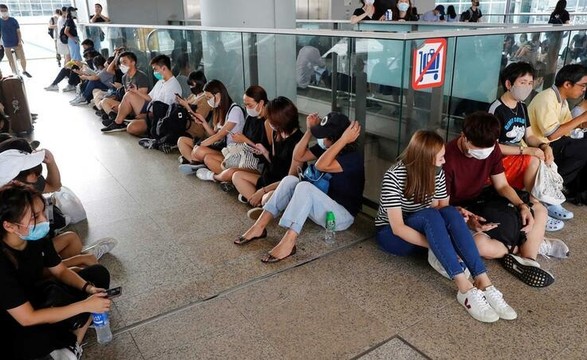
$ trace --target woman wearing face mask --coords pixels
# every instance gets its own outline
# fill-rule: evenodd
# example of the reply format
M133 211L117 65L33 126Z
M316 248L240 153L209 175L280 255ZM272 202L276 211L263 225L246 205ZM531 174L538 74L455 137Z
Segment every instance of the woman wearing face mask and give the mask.
M44 214L44 202L40 194L29 186L14 181L0 189L0 280L3 290L1 299L0 326L3 330L2 343L2 356L11 359L35 359L49 356L56 359L81 357L81 344L91 320L90 313L100 313L109 311L111 303L104 291L109 285L109 273L103 266L95 265L87 268L76 274L65 266L55 251L53 244L46 236L49 226ZM42 277L44 269L48 269L54 279L44 281Z
M457 209L449 205L449 201L443 169L445 149L443 139L433 131L418 130L412 137L407 147L400 157L398 162L385 173L381 188L379 209L375 222L377 229L377 241L383 249L396 255L403 256L420 253L429 248L429 261L433 268L446 277L454 281L458 289L457 300L469 313L475 319L482 322L496 322L499 318L513 320L518 315L504 300L502 295L492 284L472 236L463 218ZM474 285L465 273L462 261L470 271L474 279Z
M554 160L552 148L546 143L542 143L539 138L535 136L530 125L527 108L524 102L533 89L533 83L535 71L530 63L518 62L507 66L500 75L500 81L505 93L490 106L489 112L495 115L500 122L500 135L498 140L501 152L504 156L502 160L506 178L509 184L516 189L531 192L534 185L535 179L540 165L540 161L544 161L548 165L552 164ZM557 231L564 227L563 219L569 219L573 217L573 213L565 209L560 205L548 205L549 214L562 214L556 218L549 216L546 225L546 231Z
M253 85L248 88L243 96L243 100L247 114L242 132L232 132L233 143L246 144L256 149L260 154L256 155L261 161L269 159L268 151L266 150L269 146L268 139L271 134L271 129L269 125L265 120L265 108L268 101L266 91L261 87L257 85ZM249 169L231 168L223 169L222 163L225 158L208 157L205 162L207 169L199 169L196 174L200 179L220 182L222 190L228 192L235 187L230 183L233 175L236 171L243 171L258 174L258 170Z
M374 0L360 0L362 7L355 10L350 20L351 24L356 24L362 21L368 20L372 20L373 16L375 12Z
M68 7L64 33L68 36L68 44L71 60L78 61L82 61L82 56L81 58L79 39L77 30L77 26L75 20L73 20L77 18L77 8L72 7Z
M204 119L208 119L208 117L212 108L208 103L207 99L204 93L203 88L207 81L203 71L192 71L188 76L187 80L190 90L190 95L185 99L176 95L176 102L187 110L193 118L196 113L201 115ZM197 142L212 134L208 134L203 126L195 121L191 121L189 127L186 131L191 137L183 136L178 139L178 147L182 153L185 152L191 152L195 142ZM179 161L183 164L188 163L182 155Z
M268 102L263 115L266 119L265 126L267 132L267 150L257 145L266 158L261 174L243 171L238 171L233 174L232 181L239 194L239 200L247 202L256 207L262 205L263 199L267 200L284 176L297 174L297 167L303 164L293 161L294 148L303 135L299 127L298 112L297 107L287 98L281 96ZM249 215L256 218L260 212L258 208L250 211Z
M335 231L343 231L350 227L361 207L365 179L363 158L355 141L359 137L361 128L358 122L350 122L346 115L336 112L332 112L320 120L316 113L309 115L306 120L308 130L303 136L294 149L293 160L298 163L316 160L315 166L317 170L333 175L329 181L328 194L324 193L310 182L302 181L296 176L286 176L279 184L267 202L254 225L233 241L241 246L253 240L267 237L266 229L272 220L282 214L278 224L286 230L280 242L260 260L266 263L272 263L280 261L296 253L296 243L305 221L309 218L320 226L325 226L328 211L333 212L336 220ZM313 135L318 141L318 145L308 146Z
M212 109L213 117L213 123L211 127L206 119L197 113L192 117L196 123L202 126L210 136L204 140L196 143L192 150L187 147L180 148L181 155L190 163L180 165L179 169L183 173L188 174L192 174L206 166L206 162L211 162L220 159L221 162L223 158L221 150L229 144L234 143L232 133L242 132L244 124L244 115L241 107L234 103L229 94L225 86L218 80L211 80L204 85L203 89L205 98ZM201 180L213 180L208 177Z
M392 21L418 21L418 18L413 15L412 6L410 0L398 0L395 7L392 10Z

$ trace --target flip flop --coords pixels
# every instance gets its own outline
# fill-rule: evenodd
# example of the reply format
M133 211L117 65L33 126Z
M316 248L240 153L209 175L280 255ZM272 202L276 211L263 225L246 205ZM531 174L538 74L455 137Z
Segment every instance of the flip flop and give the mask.
M573 218L574 216L573 212L567 210L560 205L550 205L547 207L548 211L548 215L553 218L561 220L568 220Z
M265 263L275 263L285 259L295 254L297 250L295 244L290 254L282 258L277 258L272 255L269 253L266 254L266 257L262 258L261 261Z
M256 237L253 237L249 239L245 238L243 235L239 235L233 242L238 245L243 245L248 243L254 240L266 238L267 237L267 233L266 229L264 229L261 235Z

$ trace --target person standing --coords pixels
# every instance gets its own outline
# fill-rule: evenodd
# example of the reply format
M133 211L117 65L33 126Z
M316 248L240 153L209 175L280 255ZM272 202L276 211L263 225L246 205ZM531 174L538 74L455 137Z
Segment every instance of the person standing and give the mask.
M5 51L7 55L9 64L13 73L17 74L17 66L11 53L13 49L17 57L20 61L24 76L31 78L31 74L26 71L26 60L23 49L22 42L22 38L18 21L14 18L9 16L7 4L0 4L0 34Z
M461 16L460 21L465 22L480 22L481 17L483 16L481 11L479 8L479 1L477 0L472 0L471 5L471 7L466 11L461 14Z
M64 33L68 36L68 46L70 55L72 60L78 61L82 61L80 50L79 38L77 30L77 26L74 19L77 17L77 8L73 7L68 7Z
M59 35L60 28L58 26L58 19L61 18L61 13L62 15L61 9L56 9L54 15L50 18L48 26L48 33L53 40L54 40L55 48L56 58L58 65L58 67L61 67L61 55L57 47L57 42Z
M59 40L60 30L64 27L67 20L67 7L62 7L60 13L61 17L60 15L57 19L57 24L55 37L57 46L57 53L64 57L64 65L68 63L71 59L69 48L68 44L63 43Z
M551 24L556 24L560 25L565 24L569 24L570 22L570 17L568 11L566 10L567 2L566 0L559 0L556 5L554 10L551 14L548 23Z
M104 38L105 34L100 28L96 27L89 27L88 29L89 33L89 37L93 40L94 44L94 48L98 51L102 50L101 49L101 42ZM110 23L110 18L102 14L103 8L101 4L95 3L95 14L90 16L90 23Z

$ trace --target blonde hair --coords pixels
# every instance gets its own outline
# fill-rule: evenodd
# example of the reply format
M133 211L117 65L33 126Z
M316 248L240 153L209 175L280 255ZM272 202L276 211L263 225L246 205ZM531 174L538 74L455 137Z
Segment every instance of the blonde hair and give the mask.
M407 171L407 177L404 192L404 198L410 199L416 203L423 203L428 199L434 195L435 187L435 178L437 169L435 163L437 155L445 144L443 138L433 131L423 130L418 130L412 137L408 145L399 158L405 164Z

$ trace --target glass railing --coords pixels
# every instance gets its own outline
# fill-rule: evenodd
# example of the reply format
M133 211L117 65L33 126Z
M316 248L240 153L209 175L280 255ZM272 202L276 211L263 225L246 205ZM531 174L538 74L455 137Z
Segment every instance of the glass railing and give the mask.
M208 79L219 79L226 85L232 98L240 103L245 89L252 84L263 85L271 98L281 94L295 101L301 114L301 125L305 115L314 112L324 115L333 110L341 111L362 124L364 131L360 140L366 161L367 185L364 194L368 204L377 202L382 175L393 162L416 129L433 129L448 140L460 133L463 116L477 110L485 110L499 94L498 77L500 70L510 62L522 60L530 62L538 69L536 92L548 87L553 83L555 72L568 62L587 62L587 50L578 47L587 26L538 26L514 28L488 28L464 31L460 29L438 30L432 36L446 40L447 58L444 72L431 66L427 69L445 77L444 84L438 88L418 90L412 86L414 62L419 55L417 48L430 36L430 32L412 33L365 32L337 30L319 30L231 29L192 27L168 27L102 26L106 37L100 46L111 51L114 47L123 46L137 54L141 69L152 74L147 61L157 54L168 54L176 64L180 56L187 57L189 66L182 70L183 74L196 69L203 69ZM300 60L316 50L321 55L318 64Z

